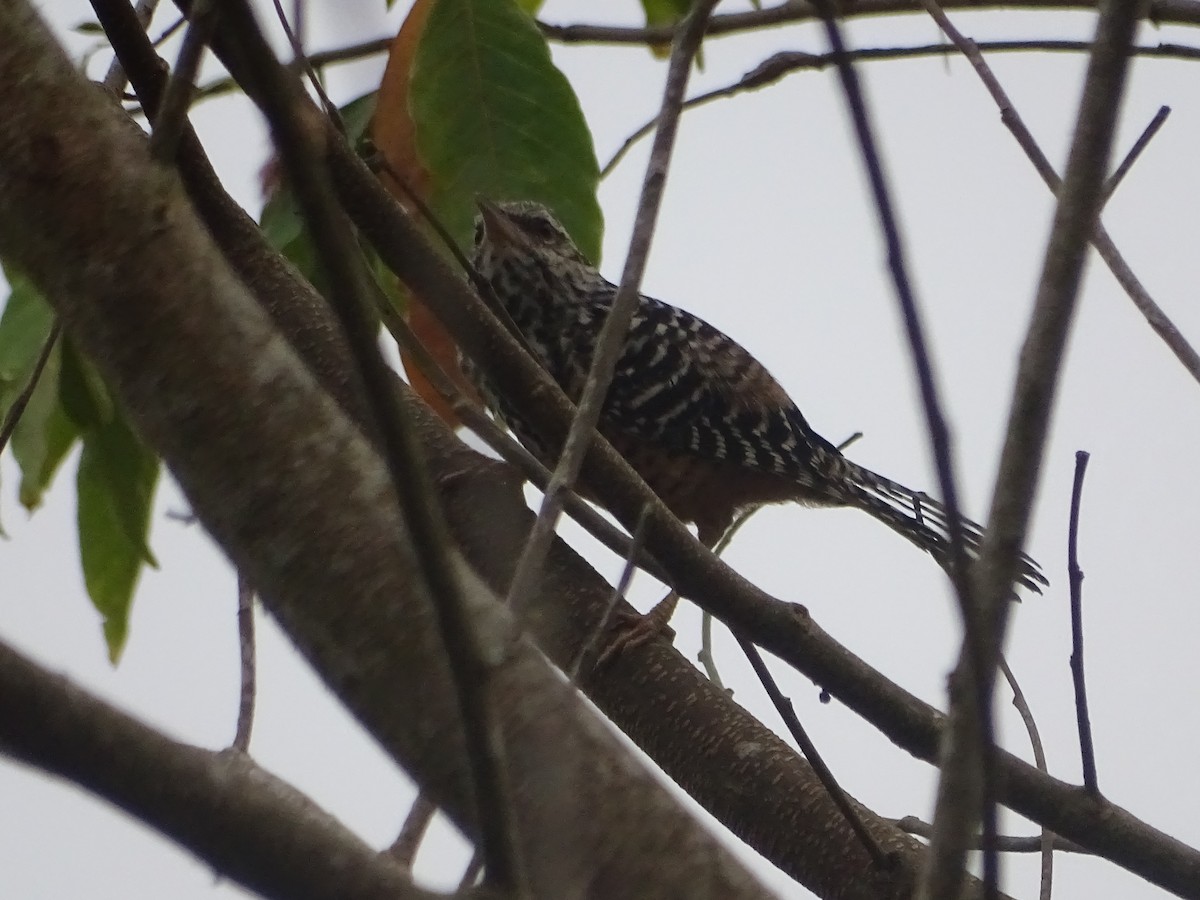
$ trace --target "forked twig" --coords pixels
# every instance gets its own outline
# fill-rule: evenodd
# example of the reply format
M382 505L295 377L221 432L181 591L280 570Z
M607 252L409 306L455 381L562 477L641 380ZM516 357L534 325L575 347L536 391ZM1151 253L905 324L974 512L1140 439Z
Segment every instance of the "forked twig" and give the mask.
M1127 174L1165 122L1171 112L1170 107L1162 105L1120 164L1109 178L1103 190L1104 204L1106 205Z

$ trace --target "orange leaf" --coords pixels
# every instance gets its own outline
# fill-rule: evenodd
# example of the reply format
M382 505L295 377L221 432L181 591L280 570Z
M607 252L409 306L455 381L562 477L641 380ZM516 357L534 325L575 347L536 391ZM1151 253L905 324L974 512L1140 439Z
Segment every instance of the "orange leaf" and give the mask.
M416 0L391 46L387 64L380 86L372 128L372 140L387 164L380 178L392 195L406 208L413 210L410 192L427 201L429 194L429 176L417 153L415 130L408 105L410 78L414 58L433 0ZM406 314L410 328L432 356L467 396L478 401L478 394L462 372L458 364L456 345L450 335L417 296L410 291ZM409 354L401 351L401 360L410 383L419 396L453 429L462 423L448 404L429 382Z

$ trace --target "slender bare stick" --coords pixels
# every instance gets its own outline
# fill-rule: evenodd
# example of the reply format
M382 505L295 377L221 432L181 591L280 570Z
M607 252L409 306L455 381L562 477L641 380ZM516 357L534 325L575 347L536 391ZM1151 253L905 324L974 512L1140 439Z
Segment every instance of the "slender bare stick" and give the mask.
M791 701L783 695L755 645L735 633L736 639L790 733L832 800L863 845L875 866L881 869L889 864L887 855L864 824L861 817L838 783L800 722Z
M1068 543L1068 568L1071 612L1072 652L1070 663L1073 678L1084 785L1091 794L1099 793L1093 741L1086 690L1084 658L1082 614L1082 583L1085 575L1079 564L1078 551L1078 532L1083 483L1090 455L1087 451L1077 451L1070 511Z
M0 454L6 448L35 390L61 332L61 323L55 319L35 361L26 383L9 408L0 427Z
M1103 194L1105 205L1153 138L1161 128L1171 112L1170 107L1162 105L1120 164L1109 178L1104 187Z
M423 838L437 811L437 807L424 792L418 792L395 840L386 852L406 869L411 870Z
M1026 728L1038 770L1048 774L1048 769L1043 746L1035 719L1016 678L1005 657L1001 654L999 666L1013 694L1012 703L1018 712ZM1039 895L1039 900L1051 900L1053 881L1053 854L1055 847L1054 835L1049 829L1042 827L1038 842L1041 853L1041 865ZM996 848L999 853L1004 850L1001 842L997 839Z
M1043 835L1029 837L1004 835L997 838L996 846L1000 852L1023 853L1032 853L1041 852L1043 847ZM916 836L928 838L932 836L934 826L914 816L907 816L902 818L888 821L905 832ZM1050 832L1051 844L1054 851L1086 855L1094 855L1091 851L1076 843L1067 840ZM977 837L970 842L971 849L980 849L982 842Z
M169 163L174 161L180 136L187 119L187 111L191 102L195 82L203 52L212 36L216 23L216 14L210 0L196 0L183 39L179 54L159 104L150 141L150 153L160 162Z
M256 695L256 653L254 619L254 590L239 570L237 578L238 599L237 617L240 653L240 686L238 714L235 735L232 746L243 752L248 752L252 730Z
M581 645L577 653L566 671L568 678L573 684L577 682L582 663L587 656L592 652L610 620L614 609L627 592L636 568L636 557L642 546L650 507L644 507L639 517L630 542L630 548L621 573L605 609L596 626Z
M835 62L833 53L816 54L800 51L780 51L762 62L736 82L690 98L683 104L686 111L699 106L771 85L798 71L822 71ZM865 62L941 56L959 52L957 48L941 43L912 46L850 49L846 52L852 61ZM991 53L1014 52L1049 52L1088 53L1092 43L1083 41L1015 40L1011 41L983 41L976 44L977 49ZM1200 48L1171 44L1135 47L1131 52L1138 56L1200 60ZM624 158L636 143L653 131L656 119L651 118L628 137L601 170L601 179L607 177Z
M287 172L329 282L331 305L340 320L368 397L402 519L415 546L420 575L430 592L462 715L463 732L477 803L479 831L489 880L518 897L529 895L523 863L520 857L500 730L489 697L491 660L503 659L509 635L484 635L474 628L450 550L450 540L416 436L394 401L391 371L379 353L371 314L370 283L358 247L331 189L320 142L326 126L292 74L273 55L246 0L220 0L222 34L250 82L245 85L269 121L277 151Z
M718 0L699 0L685 18L670 57L659 121L643 184L631 242L620 284L596 343L591 365L578 407L531 533L518 563L508 595L508 602L519 616L537 578L554 533L565 492L574 485L585 454L592 441L597 422L639 298L639 289L668 172L685 90L693 60L701 42L709 15Z

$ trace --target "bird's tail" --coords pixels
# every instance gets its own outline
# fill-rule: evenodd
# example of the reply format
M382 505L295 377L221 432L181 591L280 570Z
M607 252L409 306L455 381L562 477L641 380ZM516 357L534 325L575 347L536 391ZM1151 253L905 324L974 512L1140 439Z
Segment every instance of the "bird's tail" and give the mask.
M918 493L843 458L844 469L838 481L845 493L845 504L862 509L914 544L932 555L945 570L950 571L950 515L942 504L922 493ZM1048 581L1035 561L1022 552L1018 577L1020 584L1040 594ZM964 548L970 559L976 558L983 539L984 529L975 522L960 516L958 520Z

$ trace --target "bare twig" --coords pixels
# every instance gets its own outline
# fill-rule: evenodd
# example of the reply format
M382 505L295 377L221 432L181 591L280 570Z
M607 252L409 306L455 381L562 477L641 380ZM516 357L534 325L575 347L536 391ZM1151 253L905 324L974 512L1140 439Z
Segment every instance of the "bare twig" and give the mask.
M712 651L712 614L704 610L702 618L702 645L698 657L708 676L719 687L724 688ZM762 506L754 506L740 513L714 546L713 552L718 558L728 546L741 528Z
M1048 774L1048 769L1043 746L1035 719L1016 678L1005 657L1001 654L999 666L1013 694L1012 704L1019 714L1026 728L1038 770ZM1053 872L1054 834L1043 826L1039 840L1041 855L1041 865L1039 895L1039 900L1049 900L1052 894ZM997 844L996 852L1003 852L1003 847Z
M304 73L321 103L323 108L339 132L345 135L345 126L337 107L330 99L311 61L308 57L299 34L300 28L293 29L283 8L281 0L272 0L279 23L285 34L294 55L292 66L297 68ZM294 7L298 13L302 8L302 4L298 0ZM298 24L302 24L302 20L298 20Z
M1087 698L1085 677L1082 618L1082 585L1084 574L1078 560L1078 529L1083 483L1090 455L1087 451L1077 451L1070 511L1068 543L1068 568L1071 610L1072 652L1070 663L1074 686L1084 785L1091 794L1099 794L1093 740Z
M959 678L974 680L974 690L963 690L952 705L935 817L936 833L918 897L958 896L967 852L962 840L982 814L986 830L988 815L994 815L994 797L986 765L979 765L988 749L977 742L979 722L991 720L990 706L997 662L1005 631L1018 550L1023 544L1040 469L1063 352L1075 308L1088 239L1094 232L1136 23L1138 6L1131 0L1101 0L1099 22L1065 177L1062 183L1031 324L1022 354L992 508L981 551L973 573L975 599L987 623L985 657L965 643L955 672ZM966 43L931 0L926 0L927 7L957 46ZM989 877L985 855L985 885L995 884ZM976 782L974 773L982 767L984 777Z
M187 119L187 111L190 105L196 77L204 50L211 38L218 18L210 0L196 0L182 42L176 64L167 83L155 117L150 142L150 153L160 162L168 163L174 160L181 132Z
M35 361L26 383L9 408L0 427L0 454L6 448L32 396L61 332L61 323L55 319Z
M547 39L568 43L605 43L632 46L669 44L680 26L667 25L647 27L580 24L560 25L538 22ZM734 35L785 23L810 21L819 18L818 4L797 0L784 0L776 5L743 12L712 16L707 33L707 37ZM944 7L977 10L1020 7L1033 10L1060 10L1064 8L1095 11L1094 0L1056 0L1052 5L1035 0L1001 3L995 1L951 0ZM1192 2L1174 3L1154 2L1143 7L1145 17L1156 25L1169 24L1196 25L1200 20L1200 9ZM911 14L919 8L910 0L858 0L843 6L846 19L895 14Z
M1002 835L997 837L996 846L1000 852L1023 853L1032 853L1041 852L1043 847L1043 835L1027 837ZM907 833L924 838L931 838L934 826L914 816L907 816L902 818L888 821ZM1049 832L1053 851L1084 855L1092 855L1092 851ZM971 849L979 849L982 845L981 839L977 836L969 842Z
M601 635L607 627L616 606L624 597L630 585L636 566L636 558L642 547L649 510L645 508L639 517L630 542L630 549L619 578L613 589L609 603L592 631L581 645L576 655L565 672L572 683L577 682L581 666L584 660L594 649Z
M1103 202L1105 206L1134 164L1165 122L1170 113L1170 107L1164 105L1160 108L1134 144L1126 156L1107 181L1103 190Z
M238 604L237 615L240 655L240 686L238 714L235 735L232 746L242 752L248 752L252 730L256 695L256 653L254 619L254 590L243 574L238 572Z
M378 351L370 308L370 285L358 247L330 187L319 140L325 129L294 76L276 60L245 0L221 0L222 32L246 75L256 83L247 86L264 112L329 282L331 303L343 327L368 398L402 517L414 544L421 577L429 589L461 710L464 735L475 790L482 847L489 879L518 898L527 894L523 863L519 855L501 738L488 697L489 674L496 660L503 659L508 635L483 635L476 630L467 611L444 522L412 427L396 406L392 392L392 374Z
M800 71L822 71L835 62L833 53L814 54L802 51L780 51L765 60L732 84L703 93L687 100L682 108L689 110L709 103L775 84L788 75ZM846 52L853 62L867 62L940 56L947 59L959 50L946 42L913 46L851 49ZM1082 41L1036 40L1013 40L1009 41L985 41L974 44L978 50L991 53L1017 52L1090 53L1091 43ZM1131 52L1138 56L1200 60L1200 48L1174 44L1161 44L1134 48ZM656 119L650 119L628 137L601 170L601 179L609 175L635 145L653 130Z
M395 840L386 853L406 869L411 870L423 838L437 811L437 805L423 792L418 792Z
M783 695L755 645L735 632L735 637L780 716L832 800L864 847L876 868L886 868L889 864L888 857L863 822L857 810L843 791L800 722L791 701Z
M685 18L671 54L657 130L640 197L630 248L617 292L596 343L588 376L559 460L543 498L537 519L518 563L508 595L508 604L519 613L538 575L553 536L565 492L573 486L592 438L639 296L638 292L666 179L688 77L708 19L718 0L699 0Z

